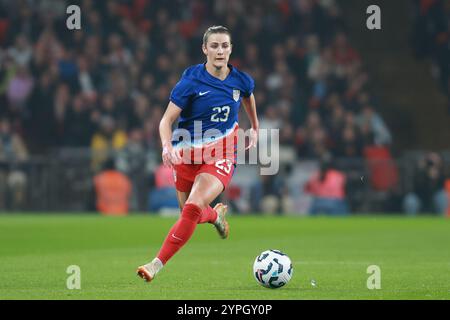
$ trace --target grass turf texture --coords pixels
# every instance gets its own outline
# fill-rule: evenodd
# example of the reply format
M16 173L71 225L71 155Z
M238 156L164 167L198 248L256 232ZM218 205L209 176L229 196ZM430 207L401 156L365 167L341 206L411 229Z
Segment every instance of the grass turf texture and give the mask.
M251 216L229 216L231 228L230 239L220 240L212 225L200 225L189 242L167 265L150 285L135 276L135 268L153 258L175 219L139 215L117 218L83 215L0 215L0 299L258 299L450 299L450 220L434 217L407 218L401 217L366 216L343 218L318 217L314 218ZM288 254L293 262L294 272L292 280L283 288L274 290L260 287L253 278L252 267L255 256L267 249L279 249ZM81 290L66 289L67 269L68 265L78 265L81 269ZM368 290L366 285L368 277L367 271L368 265L378 265L381 269L381 290ZM318 283L314 288L311 284L311 278Z

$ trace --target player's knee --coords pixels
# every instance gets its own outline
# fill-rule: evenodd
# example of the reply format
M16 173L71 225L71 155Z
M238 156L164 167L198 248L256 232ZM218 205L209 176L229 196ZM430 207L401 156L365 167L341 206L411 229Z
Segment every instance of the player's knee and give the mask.
M183 208L181 215L182 217L183 218L197 223L200 219L202 212L203 209L201 207L194 203L189 203L187 202Z
M207 204L206 201L200 198L194 197L189 197L189 199L187 199L185 205L190 203L198 207L202 210L203 210L208 206L208 202Z

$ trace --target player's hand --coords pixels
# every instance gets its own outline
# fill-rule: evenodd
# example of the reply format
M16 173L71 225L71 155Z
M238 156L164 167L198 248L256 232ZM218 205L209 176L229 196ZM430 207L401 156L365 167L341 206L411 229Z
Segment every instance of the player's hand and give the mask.
M255 129L251 128L250 131L250 140L249 145L244 149L246 150L250 149L252 147L256 147L258 139L258 129Z
M181 157L180 150L176 149L174 149L172 145L167 145L163 147L162 155L163 163L167 166L171 168L174 166L172 165L177 165L181 163Z

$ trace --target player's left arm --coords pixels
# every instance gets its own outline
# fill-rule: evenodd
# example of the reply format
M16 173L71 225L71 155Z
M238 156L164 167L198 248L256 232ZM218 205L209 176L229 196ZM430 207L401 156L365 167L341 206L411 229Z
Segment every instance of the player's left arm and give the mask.
M246 150L253 146L254 147L255 147L257 143L259 126L259 122L256 109L256 103L255 98L253 93L248 97L243 97L242 100L244 107L251 124L250 137L250 141L249 145L246 149Z

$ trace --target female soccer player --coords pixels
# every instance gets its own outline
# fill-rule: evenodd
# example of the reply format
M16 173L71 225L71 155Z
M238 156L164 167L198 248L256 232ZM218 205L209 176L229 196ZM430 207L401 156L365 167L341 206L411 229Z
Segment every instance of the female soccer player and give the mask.
M229 228L225 216L228 207L220 203L211 209L210 204L229 184L235 168L237 144L238 115L241 99L251 123L249 148L256 145L259 125L253 92L254 82L250 76L238 70L228 63L232 49L230 32L224 26L214 26L207 29L203 37L202 49L207 59L206 63L192 66L185 70L180 80L172 90L169 103L159 127L163 149L162 158L164 163L173 168L181 215L179 219L170 230L157 256L149 263L138 268L137 274L149 283L169 260L190 238L198 224L207 222L213 224L223 239L228 237ZM172 124L179 118L178 127L172 135ZM179 141L182 135L183 141Z

